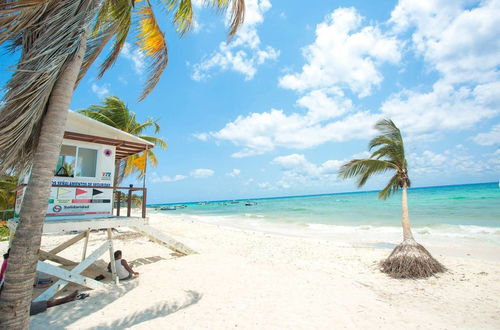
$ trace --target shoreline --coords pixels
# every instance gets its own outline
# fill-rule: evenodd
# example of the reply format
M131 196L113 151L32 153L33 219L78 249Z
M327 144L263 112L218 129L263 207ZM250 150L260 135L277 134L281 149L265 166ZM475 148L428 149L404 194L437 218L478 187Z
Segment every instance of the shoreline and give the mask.
M381 226L359 225L355 226L318 224L273 223L249 220L245 217L227 216L150 213L156 221L167 221L171 220L195 223L231 230L239 230L271 235L278 237L289 237L316 240L322 240L329 241L339 246L360 247L373 247L389 251L402 241L402 231L401 226ZM440 228L418 227L413 227L412 230L416 240L425 246L429 245L436 251L458 257L483 259L500 262L500 228L494 227L445 225ZM456 230L460 227L467 228L462 232L457 234Z

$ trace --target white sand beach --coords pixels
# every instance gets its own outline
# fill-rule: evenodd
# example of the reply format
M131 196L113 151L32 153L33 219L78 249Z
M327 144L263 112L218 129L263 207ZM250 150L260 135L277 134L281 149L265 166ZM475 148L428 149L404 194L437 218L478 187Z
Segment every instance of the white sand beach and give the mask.
M54 307L30 319L32 329L280 329L500 329L500 245L485 245L471 240L457 245L453 238L446 240L432 240L430 236L415 236L450 270L441 276L424 280L394 280L379 272L376 264L390 252L390 247L383 244L365 244L371 240L368 234L363 234L364 242L355 241L349 236L333 240L291 237L192 222L168 215L152 214L150 220L152 225L196 250L198 254L181 257L173 255L170 250L123 230L114 242L115 248L123 251L125 259L133 263L140 274L138 278L99 290L88 291L90 298ZM43 236L42 248L48 248L66 240L70 236ZM81 242L60 254L65 257L77 259L81 256ZM90 249L98 247L106 237L103 233L93 233L89 242ZM373 241L383 243L389 242L378 237ZM101 264L109 262L105 254ZM5 250L6 242L2 242L1 248Z

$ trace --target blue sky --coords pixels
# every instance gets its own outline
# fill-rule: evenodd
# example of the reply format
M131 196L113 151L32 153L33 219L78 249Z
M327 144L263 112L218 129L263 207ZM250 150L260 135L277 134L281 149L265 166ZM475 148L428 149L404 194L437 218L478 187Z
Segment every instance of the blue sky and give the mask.
M278 0L247 0L247 18L244 26L231 43L227 43L224 17L197 5L195 30L180 39L165 16L160 19L168 40L170 63L159 84L145 101L136 102L147 75L147 61L130 39L116 64L101 80L96 80L95 66L87 75L75 92L71 109L81 109L100 102L106 95L118 95L142 120L148 117L158 118L169 146L168 150L156 150L160 166L148 170L149 203L311 194L357 190L352 181L340 181L336 174L339 166L350 158L366 156L368 140L376 133L371 129L377 120L384 117L393 119L403 132L413 185L419 186L498 181L500 174L500 28L500 1L437 0L365 1L327 1L313 0L306 2ZM16 62L16 56L2 56L1 84L9 78L8 65ZM376 177L364 189L378 189L387 177Z

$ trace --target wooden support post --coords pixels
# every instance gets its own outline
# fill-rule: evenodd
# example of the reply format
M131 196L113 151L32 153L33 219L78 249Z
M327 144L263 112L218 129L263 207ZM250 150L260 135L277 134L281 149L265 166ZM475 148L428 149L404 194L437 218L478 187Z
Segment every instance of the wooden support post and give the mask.
M39 250L39 259L40 261L49 260L57 263L64 266L72 266L77 265L77 262L76 262L54 254L50 252L42 251L44 250Z
M129 189L128 193L127 210L127 217L130 217L131 215L132 194L132 190L130 189ZM134 185L130 184L130 188L132 188L133 186Z
M82 257L82 262L86 257L86 253L89 239L90 233L90 229L88 229L85 234L85 239L83 248Z
M119 159L115 159L115 166L113 174L113 187L117 187L118 185L118 180L120 168L120 161ZM118 197L118 199L116 194L117 192L119 196L120 192L115 189L113 189L112 198L113 196L113 203L117 202L117 211L116 215L119 216L120 214L120 198Z
M147 192L146 188L143 189L142 208L142 218L146 218L146 204L147 196Z
M147 163L149 151L150 146L147 146L145 151L144 152L145 161L144 165L143 178L143 186L142 214L142 218L146 218L146 202L147 192L145 184L146 182L147 167Z
M111 228L107 228L107 233L109 245L110 263L111 267L112 277L116 284L120 283L119 282L119 277L117 276L116 269L114 254L114 252L112 240L112 230Z
M120 216L121 204L121 191L117 191L119 190L115 191L117 192L117 216Z
M85 237L86 233L84 232L83 232L79 234L65 242L61 244L55 248L49 251L52 254L56 254L62 251L79 241Z
M89 288L94 289L98 289L102 288L106 285L96 280L94 280L86 277L72 270L72 271L39 261L37 265L37 269L42 272L55 276L66 282L70 282L82 285Z
M35 299L36 302L51 299L58 291L66 286L68 282L72 282L94 288L104 287L104 284L78 274L82 272L98 259L109 247L109 242L106 242L96 250L83 261L77 265L70 271L53 266L41 261L38 262L37 269L45 273L61 278L61 279L56 282Z

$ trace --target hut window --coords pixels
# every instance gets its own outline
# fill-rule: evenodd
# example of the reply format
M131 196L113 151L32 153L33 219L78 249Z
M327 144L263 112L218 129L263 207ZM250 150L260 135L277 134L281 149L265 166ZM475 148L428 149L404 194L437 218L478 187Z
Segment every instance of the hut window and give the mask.
M55 175L57 176L74 177L74 172L76 156L76 152L77 148L74 146L62 145L60 154L58 159L57 166L55 171Z
M83 177L96 177L97 155L97 150L93 149L83 148L78 148L78 158L76 170L76 176Z

